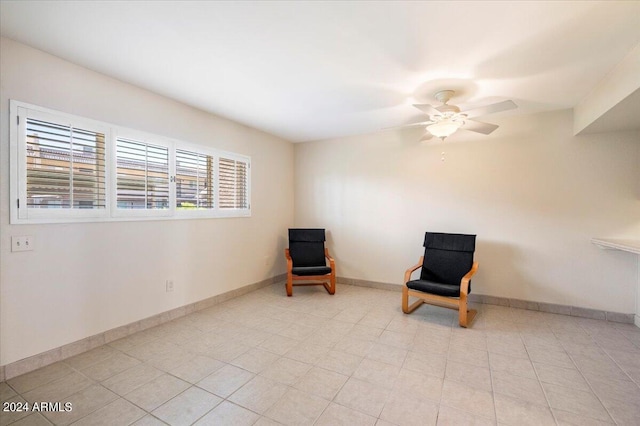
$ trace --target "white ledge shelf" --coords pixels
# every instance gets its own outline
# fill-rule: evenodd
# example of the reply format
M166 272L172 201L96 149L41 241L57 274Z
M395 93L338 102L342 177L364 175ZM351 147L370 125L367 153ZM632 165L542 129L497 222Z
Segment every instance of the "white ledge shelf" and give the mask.
M594 238L590 241L597 246L602 249L611 249L624 251L634 253L640 255L640 240L624 239L612 239L598 238Z

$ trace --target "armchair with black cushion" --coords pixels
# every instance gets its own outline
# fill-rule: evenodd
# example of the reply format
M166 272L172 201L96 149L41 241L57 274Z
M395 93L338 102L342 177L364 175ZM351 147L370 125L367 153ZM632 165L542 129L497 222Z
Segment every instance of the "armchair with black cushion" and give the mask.
M325 237L325 229L289 229L289 248L285 249L285 255L287 262L287 281L286 286L287 296L292 296L293 281L304 281L304 283L297 283L294 285L323 285L330 295L334 295L336 284L334 259L329 254L328 249L324 247ZM328 260L329 266L326 265Z
M471 290L471 278L478 269L478 263L473 261L475 247L476 235L434 233L426 232L424 242L425 252L418 263L405 272L402 300L402 308L404 313L411 313L423 303L427 303L457 310L459 311L459 325L466 328L473 320L477 312L467 309L467 297ZM411 280L411 274L421 267L420 279ZM420 298L409 306L409 296Z

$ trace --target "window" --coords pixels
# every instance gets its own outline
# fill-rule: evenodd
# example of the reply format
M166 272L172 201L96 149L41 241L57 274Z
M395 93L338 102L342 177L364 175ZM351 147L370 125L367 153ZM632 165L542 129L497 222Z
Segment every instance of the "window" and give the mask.
M144 209L149 210L168 209L170 200L169 175L169 148L162 146L157 146L137 141L122 138L118 138L116 145L116 196L118 209Z
M202 154L197 152L178 149L176 151L176 208L181 209L213 209L215 205L213 188L214 176L214 159L212 155Z
M37 108L29 108L25 105L12 101L10 105L11 112L10 141L10 169L11 223L18 223L78 220L101 220L109 215L109 199L107 191L108 170L107 163L107 145L110 135L110 128L101 123Z
M246 209L249 207L247 182L248 168L248 164L246 161L222 157L219 158L219 197L220 209L226 210L235 209Z
M249 157L168 139L66 114L11 100L10 144L11 148L10 176L11 199L11 223L37 223L118 220L143 220L149 218L170 218L250 216L250 174L251 162Z
M102 209L106 208L105 179L105 135L99 132L75 128L70 125L63 125L26 117L26 203L28 208L48 209L53 208L67 208Z

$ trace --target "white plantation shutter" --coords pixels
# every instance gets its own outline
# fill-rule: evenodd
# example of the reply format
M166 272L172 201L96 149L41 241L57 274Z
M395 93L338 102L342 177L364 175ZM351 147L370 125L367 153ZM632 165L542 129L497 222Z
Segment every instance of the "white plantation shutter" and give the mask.
M214 209L214 190L213 186L214 168L214 160L212 156L182 149L176 149L176 207L179 209Z
M10 99L9 144L9 176L10 224L91 222L100 221L240 217L251 217L251 156L217 150L211 146L194 144L147 133L16 101Z
M248 160L244 159L237 159L220 156L218 163L218 195L219 209L223 210L240 209L249 209L249 170L250 166Z
M169 177L169 151L168 147L154 145L143 142L118 137L116 145L116 167L117 171L116 186L116 199L118 209L140 209L149 210L168 209L170 196Z
M50 209L55 208L78 209L106 209L105 165L105 137L104 133L76 128L70 125L58 124L32 118L26 118L26 208Z

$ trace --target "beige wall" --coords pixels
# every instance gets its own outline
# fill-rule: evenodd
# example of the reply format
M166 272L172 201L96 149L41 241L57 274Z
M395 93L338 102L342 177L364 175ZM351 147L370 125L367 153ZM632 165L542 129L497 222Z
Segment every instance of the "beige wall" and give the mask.
M571 110L529 116L493 117L487 120L501 125L494 135L485 136L461 132L445 142L418 143L421 130L392 131L296 145L295 225L326 227L330 233L329 246L335 256L339 276L401 285L405 269L416 263L423 250L422 243L425 230L478 234L476 257L481 266L472 285L474 293L593 308L633 314L638 268L636 255L617 251L602 251L589 242L592 237L640 238L640 135L636 132L573 137Z
M0 357L0 366L106 330L249 284L285 272L281 254L286 242L286 228L295 222L296 226L320 226L329 229L329 246L337 260L339 276L400 284L404 270L419 258L424 230L478 233L477 260L482 264L473 285L474 293L566 304L627 313L633 312L638 266L637 255L614 251L601 251L589 242L592 237L640 238L640 135L636 132L573 137L571 111L489 120L502 125L494 135L487 137L462 132L447 142L418 143L419 130L394 131L296 145L232 122L104 76L3 38L0 57ZM190 142L252 156L252 218L39 225L9 225L8 113L9 98ZM10 240L13 235L34 235L36 249L32 252L10 253ZM170 277L175 283L175 292L166 294L163 282Z
M286 244L286 230L293 222L293 145L286 141L195 109L80 67L44 53L3 38L0 47L1 90L0 109L0 192L0 366L131 322L283 273L285 268L281 253ZM252 156L252 218L32 225L9 225L9 98L164 136ZM36 249L32 252L10 253L10 240L13 235L34 235ZM167 278L174 279L175 292L164 291Z

